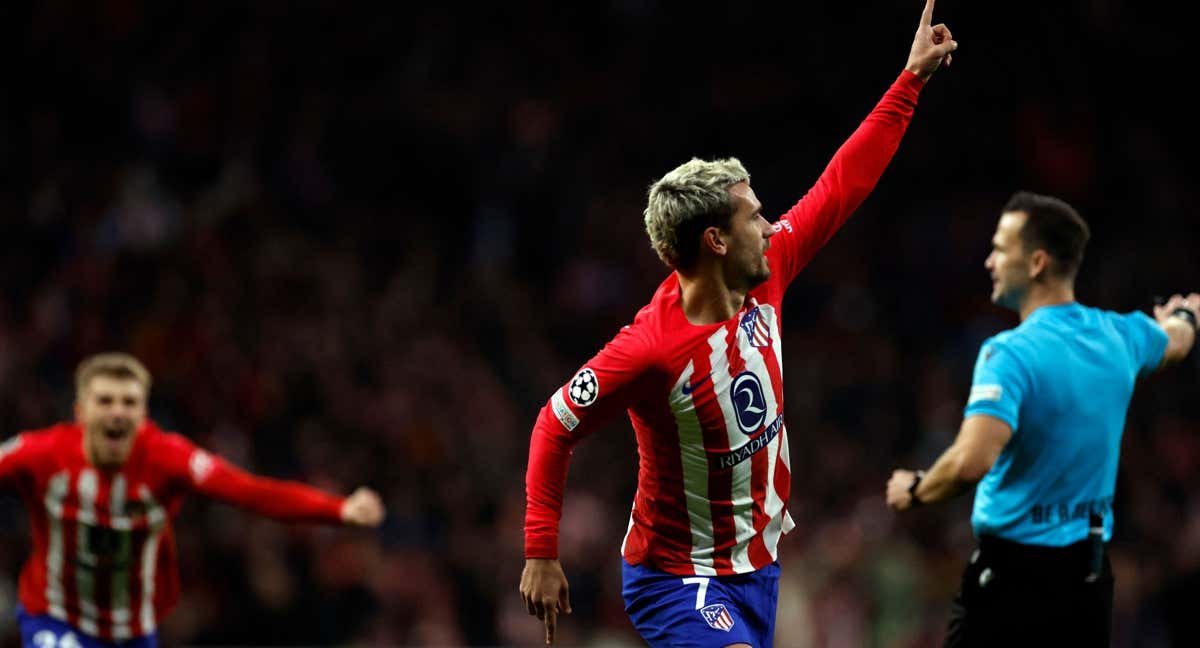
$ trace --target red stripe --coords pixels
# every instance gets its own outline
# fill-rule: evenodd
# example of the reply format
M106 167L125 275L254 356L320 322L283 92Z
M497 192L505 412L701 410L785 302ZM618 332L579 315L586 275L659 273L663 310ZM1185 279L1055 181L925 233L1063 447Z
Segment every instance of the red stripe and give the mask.
M640 564L648 558L660 568L678 568L691 566L692 535L684 491L682 461L679 450L680 442L677 424L666 400L652 402L650 407L637 408L630 411L631 421L638 435L639 468L638 489L632 514L634 523L625 542L625 559L632 564ZM664 386L646 390L650 393L660 393ZM659 540L655 546L650 544L651 539Z
M753 500L752 513L753 527L756 533L750 541L748 548L748 557L755 570L771 562L771 556L763 538L762 531L770 520L765 511L767 473L769 462L769 452L764 449L754 454L751 459L751 495Z
M719 575L735 574L732 564L732 551L737 542L732 497L732 482L733 470L710 470L708 484L714 540L713 565ZM723 411L714 393L712 398L706 401L705 418L712 418L704 424L706 449L717 451L730 451L729 435ZM727 361L729 366L727 378L731 379L745 370L745 363L737 346L737 336L740 320L736 320L726 330L725 340ZM708 354L704 354L707 363Z
M762 492L755 492L755 529L759 532L755 539L762 548L761 552L756 551L754 546L751 547L751 560L756 569L766 566L773 561L762 537L762 531L770 521L765 512L766 497L767 463L769 453L763 452L762 473L755 472L762 477L755 480L755 484L764 484ZM776 410L778 416L785 412L783 383L781 366L774 351L775 339L771 339L768 346L760 349L771 383L777 405ZM783 438L786 433L786 424L775 441L779 450L776 457L775 476L773 487L782 501L785 511L790 493L790 473L784 465L782 458ZM759 465L757 461L755 467L756 472ZM778 311L774 312L778 319Z
M730 573L731 560L728 548L723 551L719 550L723 541L732 536L732 518L720 514L729 509L729 495L731 487L729 470L722 475L715 474L710 468L708 475L708 498L711 504L710 513L714 537L713 566L719 574ZM717 398L714 386L719 377L714 375L693 392L692 397L696 415L702 432L704 446L708 450L728 449L728 436L724 433L725 423L724 415ZM713 370L710 359L711 349L706 340L694 347L692 360L693 368L692 381L711 374ZM723 494L724 504L720 502Z

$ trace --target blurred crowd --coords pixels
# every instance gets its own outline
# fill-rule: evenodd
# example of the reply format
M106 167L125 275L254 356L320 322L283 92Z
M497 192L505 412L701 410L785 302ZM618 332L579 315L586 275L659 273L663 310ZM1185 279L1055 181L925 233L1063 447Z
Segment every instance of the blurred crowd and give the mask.
M619 0L576 6L545 1L349 8L338 2L172 3L111 0L97 3L39 2L17 21L23 61L0 120L0 438L71 417L72 371L87 353L122 348L141 358L155 375L149 410L157 421L246 468L347 493L360 483L380 489L390 513L380 532L284 525L194 498L178 519L184 598L160 632L164 645L534 646L542 628L519 604L525 467L530 427L547 397L631 318L665 275L641 228L644 192L653 180L689 157L740 156L768 213L779 215L801 196L903 66L922 3L714 4ZM788 648L936 646L971 542L969 497L897 519L884 505L884 485L894 466L926 466L957 432L978 344L1017 320L989 303L984 261L1000 206L1017 188L1053 193L1076 205L1094 229L1077 290L1081 302L1118 310L1149 310L1154 295L1200 290L1196 250L1197 134L1187 93L1187 39L1175 17L1123 0L975 5L944 0L934 17L951 25L961 50L925 89L908 135L874 194L791 287L782 316L796 530L783 540L777 645ZM1199 363L1192 359L1140 387L1128 418L1116 503L1116 646L1198 646L1187 603L1200 592L1200 436L1194 407ZM560 624L561 644L615 647L640 644L621 608L618 552L633 495L637 456L628 421L617 420L578 446L571 467L560 544L575 613ZM12 494L0 496L0 646L17 646L12 610L18 571L29 547L24 512Z

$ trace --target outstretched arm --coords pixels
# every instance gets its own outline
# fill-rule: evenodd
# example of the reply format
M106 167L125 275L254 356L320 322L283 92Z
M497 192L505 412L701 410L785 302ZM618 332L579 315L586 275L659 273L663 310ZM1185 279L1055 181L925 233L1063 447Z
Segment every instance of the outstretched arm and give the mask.
M7 486L8 482L15 480L24 469L24 453L22 452L25 441L24 435L17 435L0 443L0 488Z
M157 459L170 474L183 481L187 490L279 520L293 522L341 523L362 526L379 526L384 516L384 508L377 494L368 488L360 488L345 499L299 482L257 476L237 467L220 457L197 447L183 437L175 434L166 434L157 449Z
M193 469L193 488L198 493L281 521L300 522L342 523L361 526L378 526L383 517L383 506L377 494L366 488L360 488L347 498L338 497L303 483L257 476L236 467L219 457L196 450L207 455L212 466L207 474L197 476ZM204 462L196 454L190 463Z
M1187 297L1177 294L1172 296L1165 304L1155 307L1154 312L1155 318L1169 338L1159 368L1163 368L1179 362L1188 355L1195 341L1197 316L1200 312L1200 293L1191 293Z
M950 499L970 489L989 471L1012 435L1012 430L1006 422L988 415L974 415L965 419L956 440L927 471L919 473L907 470L895 470L887 485L887 504L898 512L913 508L917 504L927 504Z

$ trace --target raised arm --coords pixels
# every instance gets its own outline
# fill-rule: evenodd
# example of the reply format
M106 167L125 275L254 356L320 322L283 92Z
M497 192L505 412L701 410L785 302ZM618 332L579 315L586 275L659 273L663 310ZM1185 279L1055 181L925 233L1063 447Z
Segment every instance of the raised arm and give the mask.
M1179 362L1188 355L1195 341L1197 317L1200 306L1200 293L1191 293L1187 297L1177 294L1172 296L1165 304L1155 307L1154 312L1155 318L1169 338L1159 368L1163 368Z
M949 64L950 53L958 47L945 24L931 25L934 0L929 0L921 17L904 70L858 128L837 151L812 188L775 225L777 233L767 254L779 256L785 284L791 281L844 223L872 191L893 157L910 122L923 85L940 66Z
M952 60L952 52L957 49L957 42L953 40L950 30L943 22L932 26L932 18L935 0L927 0L918 25L905 69L917 76L923 81L927 81L938 68L943 65L949 67Z

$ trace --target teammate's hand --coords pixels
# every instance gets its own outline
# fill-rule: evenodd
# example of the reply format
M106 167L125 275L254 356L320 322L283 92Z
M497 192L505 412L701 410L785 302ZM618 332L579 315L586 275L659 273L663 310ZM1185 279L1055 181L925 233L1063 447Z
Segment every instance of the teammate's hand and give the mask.
M570 614L569 589L566 577L558 560L554 559L527 559L521 578L519 589L522 599L530 615L534 615L545 622L545 644L551 644L555 638L557 613Z
M887 504L894 510L898 512L907 510L912 507L912 497L908 490L916 476L915 471L896 469L887 484L886 493Z
M926 82L941 65L949 67L952 59L951 53L957 49L958 44L952 37L950 30L945 24L940 23L936 25L931 24L935 0L927 0L919 23L905 68Z
M344 524L367 527L379 527L385 515L385 508L379 495L372 489L365 487L360 487L344 500L341 510L341 518Z
M1182 308L1189 311L1195 316L1200 316L1200 294L1196 293L1192 293L1185 297L1179 294L1172 295L1163 305L1155 306L1154 311L1155 318L1161 325L1165 325L1166 322L1178 308Z

